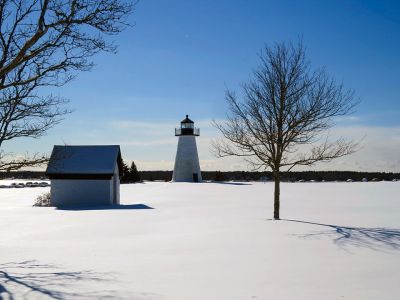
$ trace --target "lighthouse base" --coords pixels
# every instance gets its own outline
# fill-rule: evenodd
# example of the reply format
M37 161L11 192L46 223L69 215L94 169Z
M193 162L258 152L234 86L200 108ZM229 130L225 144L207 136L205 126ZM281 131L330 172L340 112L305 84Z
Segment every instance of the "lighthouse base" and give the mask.
M201 173L198 156L196 141L195 136L189 135L185 136L179 136L178 144L173 174L172 181L179 182L201 182L202 180Z

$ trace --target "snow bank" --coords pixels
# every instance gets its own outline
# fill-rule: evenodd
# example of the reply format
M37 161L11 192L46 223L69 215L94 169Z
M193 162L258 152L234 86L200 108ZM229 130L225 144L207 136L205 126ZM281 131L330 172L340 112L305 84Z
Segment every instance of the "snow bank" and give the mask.
M400 182L377 182L373 183L282 183L281 217L287 220L272 221L273 183L153 183L121 185L121 206L108 209L104 206L89 210L42 208L32 207L35 197L50 188L0 189L0 298L61 299L252 299L398 299L400 274Z

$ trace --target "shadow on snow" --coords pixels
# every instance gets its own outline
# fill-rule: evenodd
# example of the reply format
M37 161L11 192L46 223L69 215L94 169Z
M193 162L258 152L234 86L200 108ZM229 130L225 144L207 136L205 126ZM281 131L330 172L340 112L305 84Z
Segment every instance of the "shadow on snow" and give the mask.
M90 282L97 282L101 285L107 282L111 281L110 274L104 273L98 273L91 271L67 272L60 271L55 265L41 264L34 260L17 263L13 262L0 264L0 299L30 299L36 296L45 296L51 299L68 299L75 298L104 299L115 299L113 298L124 299L114 290L97 289L93 291L89 291L80 285ZM84 291L79 292L79 287Z
M281 221L286 221L320 226L328 228L328 230L299 235L304 238L328 236L332 238L334 243L340 247L353 246L367 248L374 250L384 250L388 249L393 250L400 250L400 229L380 228L352 227L335 225L289 219L281 219Z
M221 184L232 185L236 185L240 186L247 185L253 185L250 183L236 182L220 181L212 181L208 182L204 182L207 183Z
M56 209L61 210L69 210L73 211L86 210L136 210L151 209L155 209L152 207L148 206L144 204L129 204L125 205L121 204L122 205L95 205L91 206L87 205L80 205L62 206L56 207Z

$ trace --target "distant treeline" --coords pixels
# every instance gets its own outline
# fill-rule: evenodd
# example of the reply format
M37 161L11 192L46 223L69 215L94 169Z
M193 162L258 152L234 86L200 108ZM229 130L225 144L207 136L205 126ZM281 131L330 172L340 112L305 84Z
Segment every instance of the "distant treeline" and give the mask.
M319 181L345 181L349 179L356 181L360 181L365 177L368 181L375 180L387 180L400 179L400 173L370 172L339 171L338 171L303 171L299 172L282 172L282 181L296 181L303 180L308 181L312 180ZM238 181L249 181L272 180L272 172L257 172L235 171L224 172L222 171L202 171L202 180L227 181L235 180ZM169 181L172 179L172 171L140 171L140 176L142 180L152 181L156 180Z
M7 179L11 178L20 179L46 179L45 172L43 171L12 171L10 172L0 172L0 179Z
M384 180L391 180L396 179L400 180L400 173L370 172L338 171L303 171L299 172L282 172L282 181L296 181L303 180L308 181L312 180L319 181L345 181L349 179L356 181L360 181L365 177L368 181L375 180L379 181ZM222 172L224 171L203 171L202 176L203 180L226 181L234 180L239 181L249 181L272 180L272 172L258 172L236 171ZM22 171L15 171L13 172L0 172L0 179L10 178L27 179L42 179L46 178L44 172ZM170 181L172 178L172 171L139 171L140 177L141 180L150 181Z

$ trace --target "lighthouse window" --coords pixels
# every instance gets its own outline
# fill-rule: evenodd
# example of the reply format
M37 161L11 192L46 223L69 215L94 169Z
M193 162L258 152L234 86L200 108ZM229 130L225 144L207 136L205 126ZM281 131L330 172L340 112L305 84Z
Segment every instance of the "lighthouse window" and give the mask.
M182 123L182 124L181 128L186 129L186 128L190 129L194 128L194 124L192 123Z

